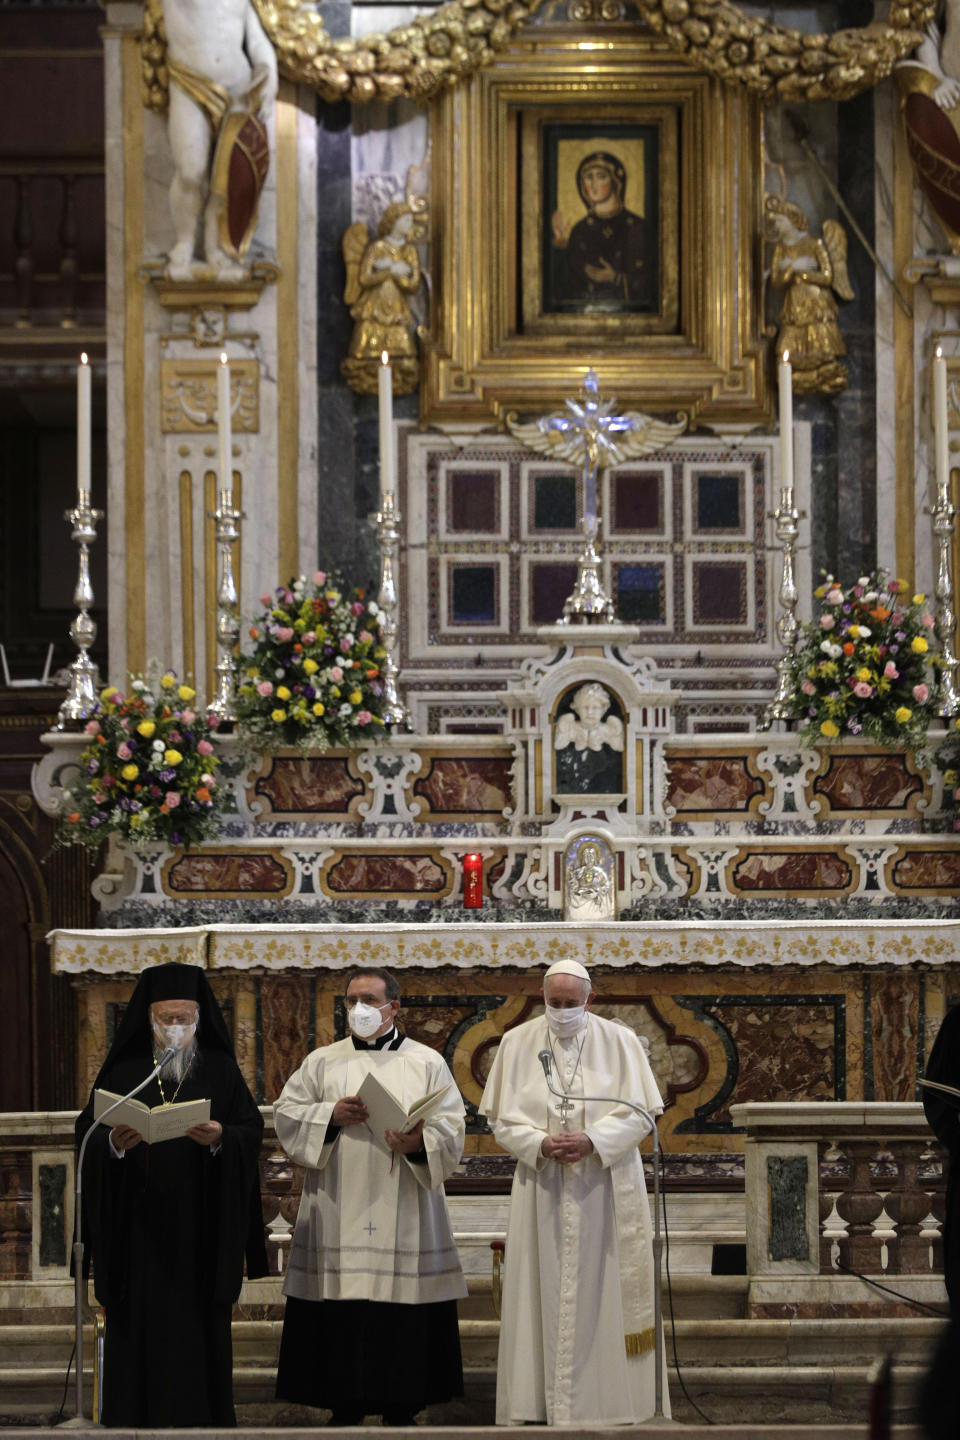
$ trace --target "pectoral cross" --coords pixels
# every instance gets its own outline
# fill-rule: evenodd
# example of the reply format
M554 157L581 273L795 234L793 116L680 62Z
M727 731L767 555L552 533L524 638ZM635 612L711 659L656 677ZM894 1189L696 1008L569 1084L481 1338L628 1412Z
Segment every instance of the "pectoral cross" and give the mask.
M556 1108L560 1116L561 1126L565 1131L568 1127L568 1118L574 1104L573 1100L568 1095L564 1095Z

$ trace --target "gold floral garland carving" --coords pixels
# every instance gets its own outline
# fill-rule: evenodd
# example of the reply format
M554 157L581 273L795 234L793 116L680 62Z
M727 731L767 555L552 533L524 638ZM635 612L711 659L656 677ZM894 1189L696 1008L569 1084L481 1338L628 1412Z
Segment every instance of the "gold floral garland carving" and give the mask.
M403 97L423 102L489 63L537 9L542 0L455 0L385 34L370 34L360 38L331 39L316 11L305 9L298 0L253 0L266 32L276 50L280 70L287 78L312 87L325 101L387 101ZM876 85L919 43L923 29L934 17L936 0L891 0L889 22L824 34L809 34L745 15L731 0L636 0L645 22L699 67L728 82L740 84L769 101L777 97L795 101L846 99ZM168 82L162 0L145 0L142 52L144 104L161 114L167 108Z

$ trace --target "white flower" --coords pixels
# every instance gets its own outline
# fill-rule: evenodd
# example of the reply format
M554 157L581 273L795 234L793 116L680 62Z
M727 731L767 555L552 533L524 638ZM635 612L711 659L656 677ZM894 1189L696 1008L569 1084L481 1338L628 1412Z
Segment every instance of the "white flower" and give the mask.
M829 657L832 657L834 646L832 642L828 640L823 640L820 645L820 651Z
M208 773L204 773L201 777L201 784L208 785L214 783L214 777Z
M278 679L283 679L285 674L285 670L281 667L280 667L275 670L275 677Z
M863 598L866 603L870 603L875 602L878 598L878 593L875 591L871 591L864 596Z
M145 691L147 687L144 681L138 679L133 681L131 684L131 689L140 692Z
M152 750L157 753L162 753L165 748L165 744L163 740L159 739L155 739L152 744Z
M858 638L863 639L869 638L872 633L870 629L862 625L858 626Z
M354 667L355 663L351 658L345 658L342 663L344 669L349 669Z
M338 711L338 716L342 718L352 714L352 706L346 702L339 706Z
M858 579L857 584L865 587L870 584L868 576L863 576Z

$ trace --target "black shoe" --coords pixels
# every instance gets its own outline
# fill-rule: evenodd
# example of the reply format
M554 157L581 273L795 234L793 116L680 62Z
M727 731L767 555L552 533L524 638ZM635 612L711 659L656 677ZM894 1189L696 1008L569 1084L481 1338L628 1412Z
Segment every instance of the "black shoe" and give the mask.
M382 1418L383 1425L386 1427L415 1427L416 1423L414 1414L412 1412L391 1411L383 1413Z

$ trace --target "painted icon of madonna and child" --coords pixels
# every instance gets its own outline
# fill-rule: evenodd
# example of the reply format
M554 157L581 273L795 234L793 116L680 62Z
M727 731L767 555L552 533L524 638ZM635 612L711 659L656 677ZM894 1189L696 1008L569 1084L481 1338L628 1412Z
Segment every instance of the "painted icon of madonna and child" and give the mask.
M632 133L650 127L628 126L629 134L593 137L587 142L572 134L547 134L544 155L548 219L544 226L544 312L603 313L657 312L660 290L656 171L658 149L649 137ZM562 133L573 127L548 127Z

